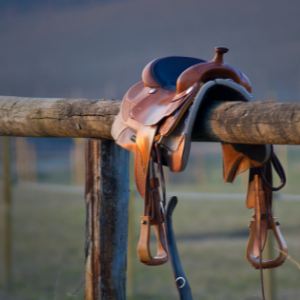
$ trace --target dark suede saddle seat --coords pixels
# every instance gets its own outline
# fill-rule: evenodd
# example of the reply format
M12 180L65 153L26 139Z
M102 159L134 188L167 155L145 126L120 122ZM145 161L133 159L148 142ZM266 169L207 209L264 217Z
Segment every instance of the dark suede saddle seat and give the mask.
M145 85L151 87L155 86L159 86L166 90L176 91L176 86L178 77L187 69L192 66L197 64L207 62L201 59L191 57L173 56L169 56L171 57L166 57L158 59L149 63L145 68L142 75ZM153 82L156 81L156 84Z

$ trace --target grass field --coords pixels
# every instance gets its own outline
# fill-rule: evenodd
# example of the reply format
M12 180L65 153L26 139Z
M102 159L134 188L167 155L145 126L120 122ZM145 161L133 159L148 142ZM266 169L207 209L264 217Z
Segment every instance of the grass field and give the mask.
M83 194L34 191L16 187L14 191L13 238L13 289L11 294L0 293L0 300L59 299L83 299L84 289L79 287L83 281L84 267L84 221L85 216ZM231 201L221 201L202 199L198 201L181 199L177 209L174 214L174 225L183 266L192 288L194 299L260 299L259 272L253 269L246 260L245 253L248 231L247 225L252 213L245 208L243 199ZM141 265L134 253L132 260L134 289L133 294L129 299L178 299L175 291L170 264L154 268ZM282 230L289 247L289 252L294 259L300 261L299 249L300 245L299 233L300 223L299 213L300 202L284 201L276 201L275 210L282 224ZM288 260L280 269L276 270L278 299L294 299L300 296L299 278L300 272L295 265ZM134 210L131 218L135 224L133 249L136 247L139 231L139 219L142 209L142 202L137 197L134 201Z
M43 184L36 188L31 184L18 184L13 187L13 232L12 236L13 284L10 294L0 290L0 300L41 300L84 299L84 253L85 207L83 197L83 188L61 185L46 188L46 184L65 184L70 182L66 171L48 168L48 174L44 173L48 164L54 165L54 155L40 172ZM239 200L221 200L210 199L208 195L193 201L181 196L173 217L174 227L181 259L195 299L215 300L234 299L260 299L260 283L259 272L253 269L244 257L249 231L248 226L252 212L245 207L245 198L242 194ZM193 145L187 170L181 174L167 174L169 194L180 192L225 193L246 193L247 175L242 174L233 185L222 183L222 160L219 145L202 143ZM134 225L129 264L132 274L133 287L132 295L128 295L128 300L149 299L178 299L174 285L170 263L157 267L148 267L139 263L136 252L143 201L134 192L133 207L130 218ZM281 229L289 248L289 253L295 260L300 262L299 216L300 202L284 200L275 200L274 210L282 224ZM300 299L300 270L288 260L284 265L275 271L278 300ZM300 165L297 147L277 147L276 151L287 171L288 185L282 190L282 194L300 194L300 186L298 182Z

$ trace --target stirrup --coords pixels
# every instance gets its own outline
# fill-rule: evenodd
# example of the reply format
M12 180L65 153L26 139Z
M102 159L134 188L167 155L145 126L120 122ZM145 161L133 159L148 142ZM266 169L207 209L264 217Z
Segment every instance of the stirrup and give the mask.
M283 264L286 259L288 253L288 249L285 241L282 235L279 227L280 223L279 223L277 218L274 217L270 219L271 226L272 224L272 229L274 234L280 250L279 255L276 259L272 260L262 261L262 268L265 269L271 268L275 268ZM252 266L256 269L260 269L260 262L259 257L255 257L253 253L253 246L255 234L255 220L251 220L253 221L250 221L250 233L249 240L247 245L246 254L247 259Z
M137 251L140 262L141 262L146 265L152 266L161 265L167 262L168 260L168 255L163 246L159 232L159 226L157 225L153 225L155 228L157 240L157 253L155 257L152 257L150 249L150 233L151 223L150 216L142 216L141 219L141 226L140 239L139 239ZM164 224L162 224L163 228L164 230Z

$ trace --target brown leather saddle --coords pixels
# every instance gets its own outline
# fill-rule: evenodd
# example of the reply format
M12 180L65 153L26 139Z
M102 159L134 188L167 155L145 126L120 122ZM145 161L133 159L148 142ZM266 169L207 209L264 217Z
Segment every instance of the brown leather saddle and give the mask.
M252 101L250 81L241 71L223 62L223 55L229 50L224 47L217 47L214 59L210 63L200 59L187 57L166 57L152 61L144 69L142 75L143 80L130 88L123 98L120 112L116 118L112 128L112 134L117 144L135 153L134 173L137 189L144 200L144 213L141 219L141 231L138 246L138 255L141 262L150 266L163 264L170 258L173 268L176 285L181 299L192 299L190 289L181 266L176 246L172 225L171 216L177 202L177 197L172 197L166 210L166 197L163 170L162 165L168 166L172 172L179 172L185 169L189 155L194 126L206 105L212 101ZM278 189L272 187L272 177L271 164L273 164L282 181L280 188L285 184L285 174L270 145L222 144L223 158L223 173L224 181L232 183L238 174L250 169L250 176L246 204L247 208L254 208L253 221L251 221L250 236L246 252L248 261L256 268L260 269L277 267L284 262L287 252L287 248L279 229L279 222L272 216L272 191ZM266 241L268 229L272 229L281 251L276 259L268 261L262 261L262 252ZM150 241L150 229L152 225L155 229L157 238L157 254L152 256L149 245Z

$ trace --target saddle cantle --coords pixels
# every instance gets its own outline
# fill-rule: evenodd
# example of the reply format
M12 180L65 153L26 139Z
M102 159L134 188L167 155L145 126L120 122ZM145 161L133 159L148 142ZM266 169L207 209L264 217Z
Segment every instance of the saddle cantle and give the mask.
M170 256L176 284L179 291L180 299L192 299L188 284L181 266L176 246L172 227L171 216L177 200L173 199L165 212L166 199L165 186L162 165L168 166L172 172L179 172L184 170L187 164L193 132L196 123L201 117L201 112L208 103L214 101L253 101L251 94L251 84L247 77L239 70L223 62L223 55L229 50L224 47L217 47L214 59L209 62L196 58L175 56L158 59L151 62L144 68L142 75L142 81L134 85L125 95L122 102L120 112L116 118L112 128L112 134L117 144L135 153L134 173L137 189L144 200L144 213L141 219L141 231L138 246L138 255L141 262L147 265L159 265L165 263ZM287 254L287 248L278 228L277 219L273 218L271 207L272 203L272 194L271 161L275 165L275 169L285 183L284 171L274 153L272 145L222 144L223 160L223 173L224 181L232 183L238 174L250 169L250 177L246 204L248 208L255 208L254 220L251 224L250 237L247 248L247 259L256 268L278 267L287 257L281 253L277 259L268 262L262 261L261 255L265 244L268 229L272 229L278 242L280 250ZM157 238L157 254L153 257L149 248L150 227L154 225ZM183 289L183 281L187 288ZM161 185L161 194L158 190Z

